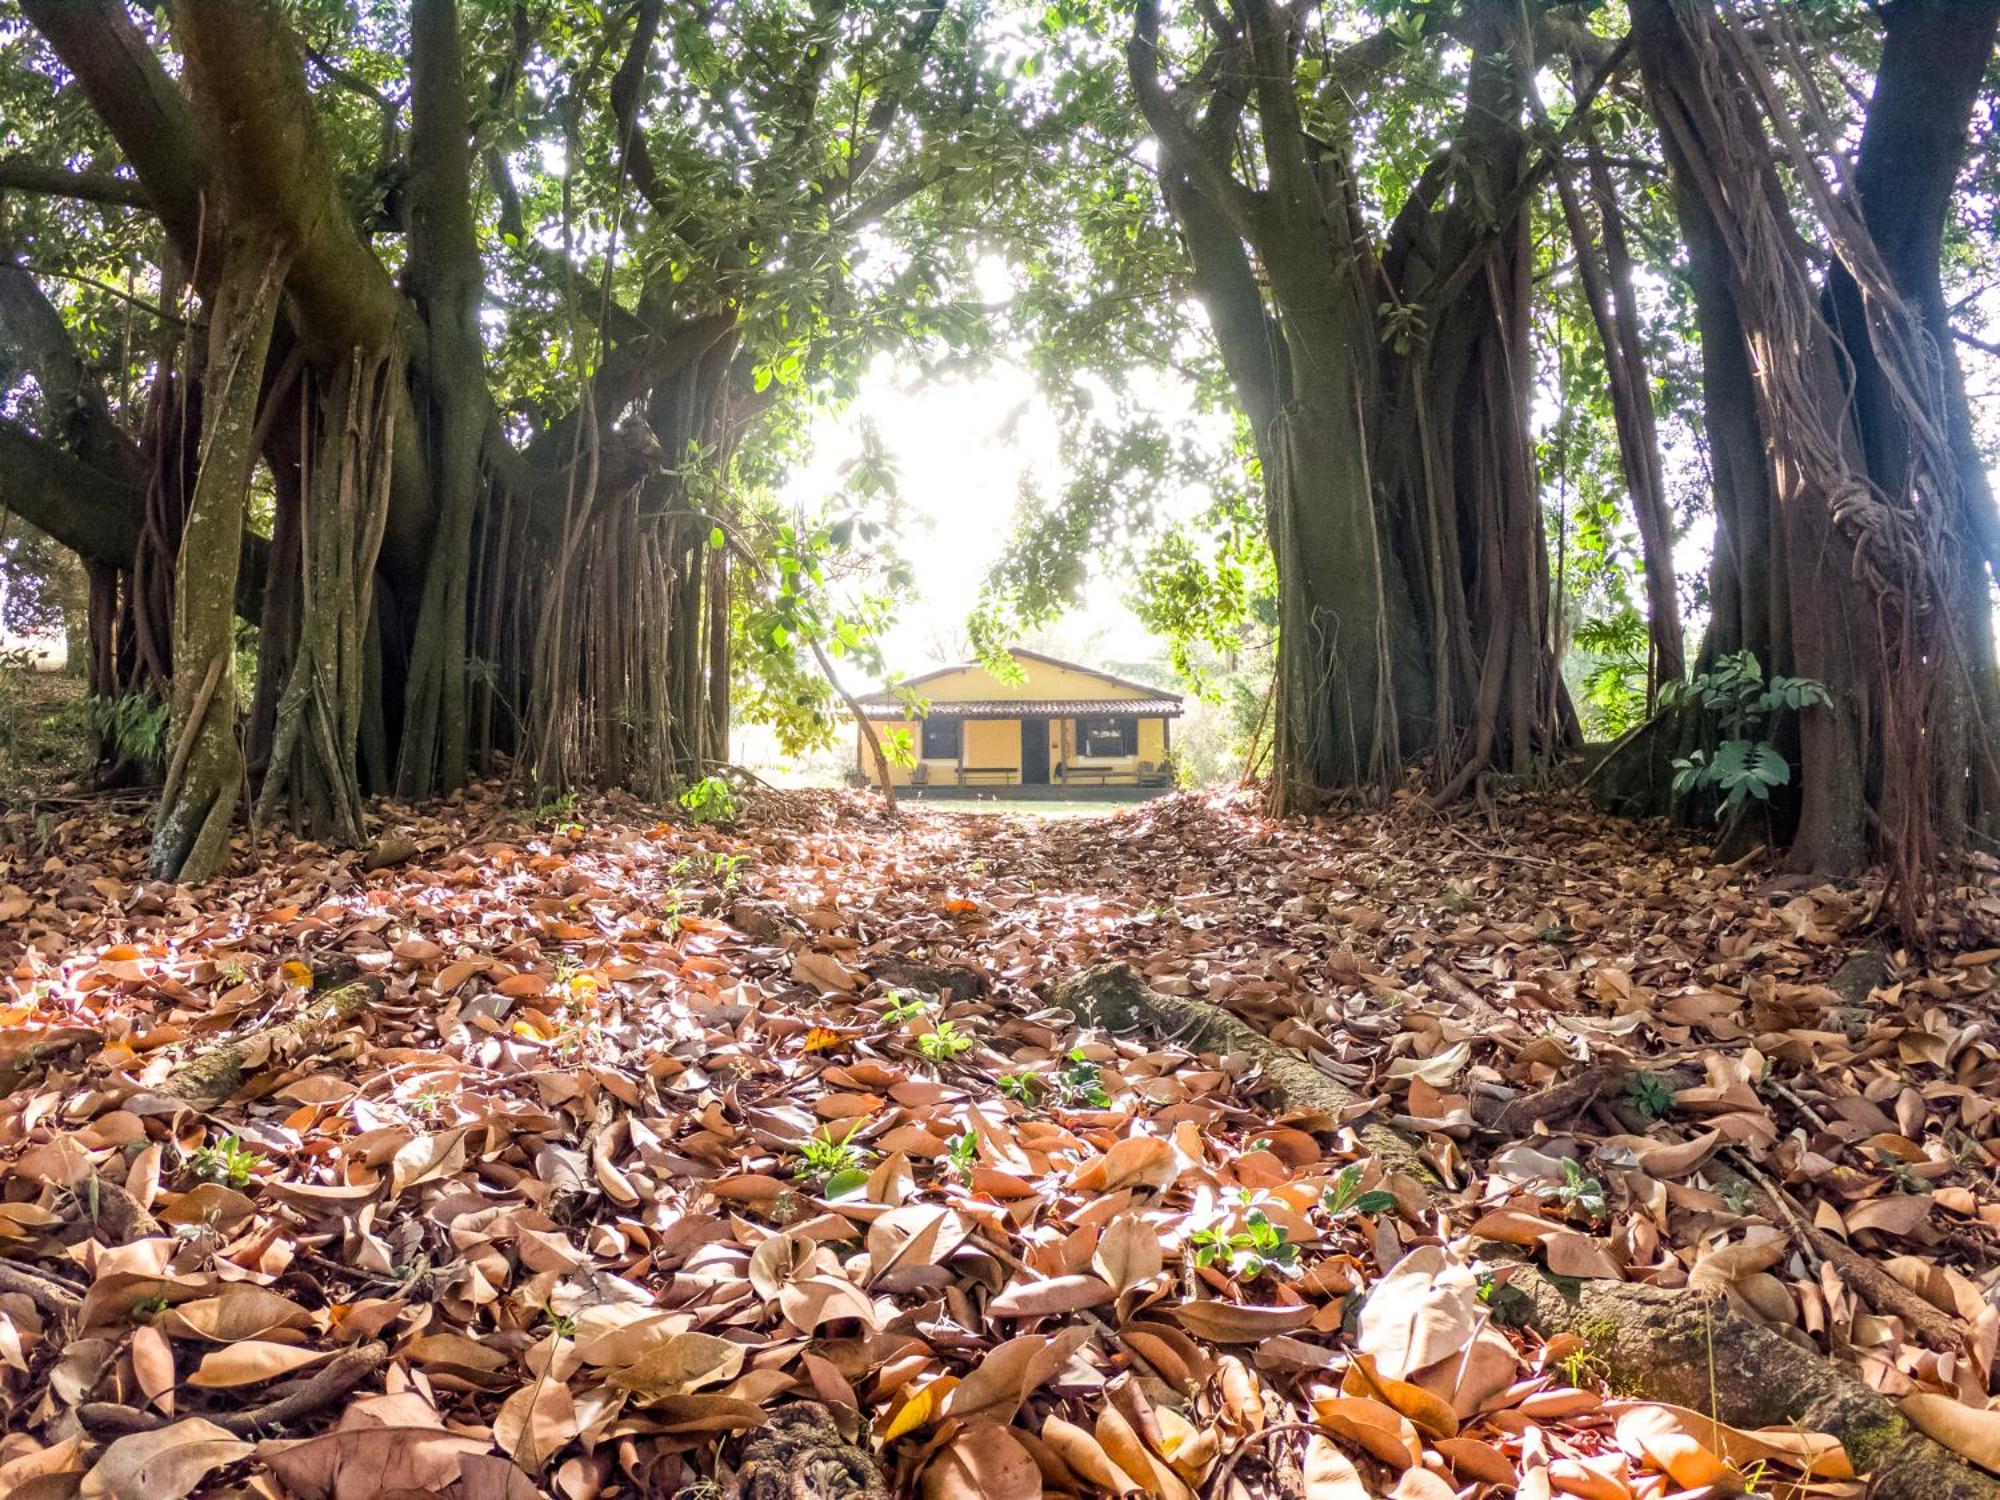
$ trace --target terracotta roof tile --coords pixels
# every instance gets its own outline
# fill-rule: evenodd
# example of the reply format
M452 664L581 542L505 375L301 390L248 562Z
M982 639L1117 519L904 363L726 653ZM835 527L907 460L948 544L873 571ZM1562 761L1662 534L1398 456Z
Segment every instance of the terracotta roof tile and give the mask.
M1088 699L931 701L928 710L929 718L1000 719L1023 717L1083 717L1109 715L1145 717L1174 717L1183 712L1179 697L1136 699ZM901 720L906 714L900 703L862 700L867 718L883 720Z

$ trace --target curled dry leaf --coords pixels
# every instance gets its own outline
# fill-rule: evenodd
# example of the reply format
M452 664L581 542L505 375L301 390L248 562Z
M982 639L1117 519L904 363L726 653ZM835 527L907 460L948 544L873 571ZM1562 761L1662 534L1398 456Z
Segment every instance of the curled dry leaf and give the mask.
M246 1340L207 1352L187 1383L196 1387L221 1389L258 1384L322 1362L331 1356L331 1351L252 1340Z

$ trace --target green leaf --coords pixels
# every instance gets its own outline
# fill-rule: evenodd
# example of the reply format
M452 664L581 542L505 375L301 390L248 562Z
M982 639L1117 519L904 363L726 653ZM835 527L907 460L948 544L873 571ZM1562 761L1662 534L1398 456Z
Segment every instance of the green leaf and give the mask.
M823 1196L831 1200L853 1195L865 1189L871 1174L866 1168L852 1167L835 1173L827 1179Z

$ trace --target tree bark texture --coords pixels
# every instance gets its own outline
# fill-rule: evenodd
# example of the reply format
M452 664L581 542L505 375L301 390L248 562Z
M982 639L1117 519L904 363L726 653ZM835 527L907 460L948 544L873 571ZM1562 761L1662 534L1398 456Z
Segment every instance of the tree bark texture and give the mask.
M1799 715L1796 750L1802 769L1788 833L1793 866L1821 873L1852 873L1877 855L1889 861L1910 927L1943 848L1955 843L1986 776L1970 748L1987 742L1992 669L1983 571L1959 560L1979 556L1982 504L1964 480L1951 432L1949 380L1923 310L1972 95L1995 29L1993 6L1891 8L1890 53L1938 42L1923 26L1946 22L1981 65L1934 69L1886 52L1855 185L1822 180L1806 137L1754 49L1703 0L1633 0L1634 42L1674 183L1701 324L1719 523L1714 625L1703 657L1748 648L1767 670L1816 678L1833 702ZM1823 292L1775 163L1789 161L1838 268ZM1878 245L1867 221L1867 184L1874 180L1889 245ZM1672 753L1671 729L1635 753Z
M237 566L252 465L259 385L282 278L282 262L270 243L242 234L227 242L212 309L204 375L205 403L199 467L179 551L174 614L174 674L168 741L170 750L149 865L157 879L204 880L221 869L245 773L237 735L234 608Z

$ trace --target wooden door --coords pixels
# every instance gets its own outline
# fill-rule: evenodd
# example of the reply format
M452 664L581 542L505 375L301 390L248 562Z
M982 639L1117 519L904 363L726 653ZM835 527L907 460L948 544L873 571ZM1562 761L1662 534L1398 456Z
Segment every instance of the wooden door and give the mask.
M1045 718L1025 718L1021 721L1021 780L1024 785L1049 785L1049 720Z

